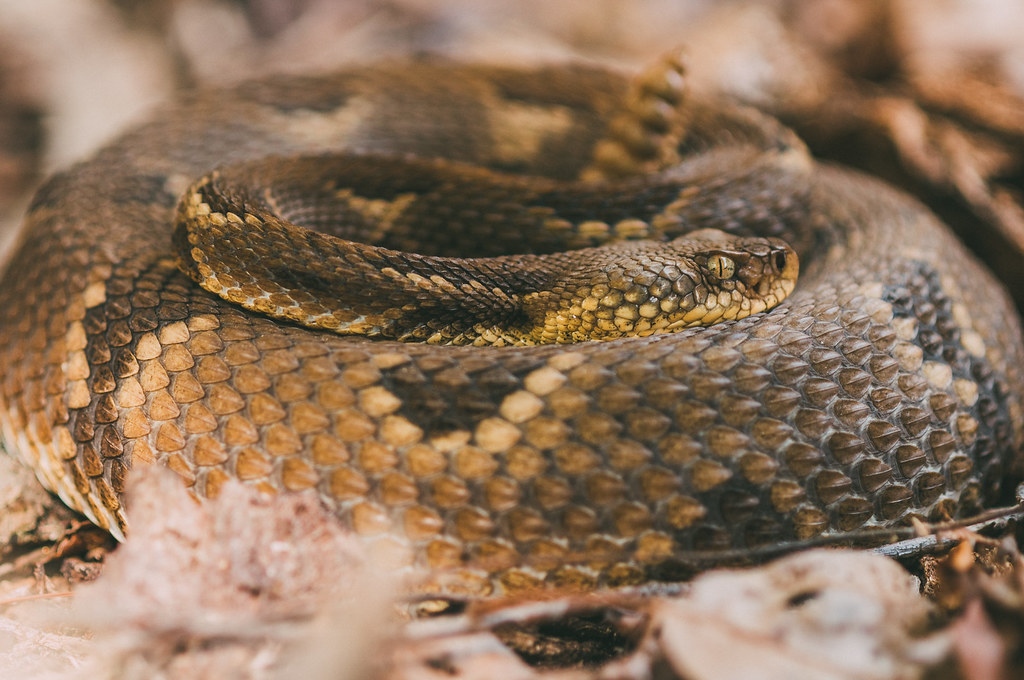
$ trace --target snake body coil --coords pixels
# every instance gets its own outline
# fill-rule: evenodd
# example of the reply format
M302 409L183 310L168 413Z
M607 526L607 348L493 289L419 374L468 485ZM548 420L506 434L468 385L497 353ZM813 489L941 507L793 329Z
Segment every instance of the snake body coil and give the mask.
M1018 320L1004 292L941 224L917 203L876 181L809 161L799 143L772 121L733 107L695 104L687 113L685 135L663 130L671 163L654 157L656 181L628 176L591 181L587 193L574 181L595 157L614 170L617 144L641 159L655 156L620 114L629 83L617 75L582 67L550 67L533 71L416 63L373 66L323 78L281 78L186 97L40 188L29 210L22 237L0 280L0 416L4 445L29 463L47 487L119 537L127 526L120 497L132 468L157 463L176 471L200 496L212 496L231 477L272 492L315 490L352 530L379 546L404 545L418 567L455 570L468 587L630 583L667 558L782 543L867 527L971 515L993 498L1022 441L1022 343ZM516 254L531 227L543 253L636 237L668 240L698 227L787 239L799 254L804 271L793 295L769 312L672 333L539 347L440 346L345 337L268 318L201 289L181 271L171 244L179 198L193 182L222 164L327 151L351 152L360 177L354 188L340 187L354 232L388 247L439 256ZM643 304L645 279L634 271L601 288L602 294ZM420 212L418 235L374 226L396 213ZM296 201L297 221L320 226L336 219ZM411 157L444 159L426 181L413 173ZM507 178L496 184L463 168L468 162ZM639 315L621 314L628 329L644 330ZM399 155L397 177L378 158Z

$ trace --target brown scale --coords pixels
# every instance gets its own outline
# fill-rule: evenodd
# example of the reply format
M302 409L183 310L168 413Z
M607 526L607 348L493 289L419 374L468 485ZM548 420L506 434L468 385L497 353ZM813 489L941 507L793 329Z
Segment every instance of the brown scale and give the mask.
M315 489L341 520L382 555L409 548L405 563L467 593L551 584L579 587L631 584L649 578L663 563L924 520L968 516L997 498L1002 473L1014 464L1023 437L1020 325L1003 292L941 225L908 198L853 173L813 164L789 132L754 112L689 99L667 84L680 83L678 68L661 63L631 85L616 75L576 66L523 71L434 63L375 66L323 78L275 79L229 91L192 94L39 189L20 242L0 281L0 422L4 445L34 467L44 484L119 537L128 525L120 497L135 467L160 463L177 473L199 496L212 496L231 478L272 493ZM331 215L284 192L291 218L347 239L376 230L374 216L410 211L425 231L421 256L450 257L461 246L473 257L514 256L528 226L545 254L601 245L602 239L669 241L696 228L715 228L738 237L785 238L801 257L801 280L786 301L760 315L667 334L535 347L450 347L348 338L267 319L203 291L178 270L172 244L176 195L220 165L353 150L362 152L372 192L344 192L351 233L331 225ZM663 286L638 272L614 279L623 304ZM436 169L431 179L377 172L397 155ZM379 236L383 248L404 250L416 230L405 226ZM470 197L455 179L481 188ZM437 230L449 222L462 229L453 235Z

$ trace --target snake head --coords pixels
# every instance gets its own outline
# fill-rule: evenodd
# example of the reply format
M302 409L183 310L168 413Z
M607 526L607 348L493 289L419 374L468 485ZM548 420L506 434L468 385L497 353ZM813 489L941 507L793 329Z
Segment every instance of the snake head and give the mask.
M522 296L520 306L531 325L525 333L535 342L572 342L642 336L739 319L773 308L794 289L799 268L797 254L783 241L772 238L738 237L707 228L668 242L648 240L625 242L553 256L555 265L534 264L536 268L549 271L543 290Z
M776 238L739 237L714 229L705 229L692 232L668 244L673 250L677 250L693 264L683 272L690 280L677 282L674 287L677 291L692 286L687 309L669 325L669 329L708 325L724 319L738 319L770 309L787 297L794 289L799 272L799 260L797 254L786 242Z
M799 273L799 260L795 252L785 241L775 238L747 237L736 237L715 229L705 229L689 233L683 240L705 245L693 254L694 261L701 267L706 278L711 282L718 281L720 287L728 291L739 285L759 295L767 295L777 286L795 282ZM787 296L793 286L785 286Z

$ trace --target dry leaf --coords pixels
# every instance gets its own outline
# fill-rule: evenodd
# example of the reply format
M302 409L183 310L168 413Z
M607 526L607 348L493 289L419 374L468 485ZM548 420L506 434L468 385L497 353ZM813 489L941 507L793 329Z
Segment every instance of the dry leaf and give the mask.
M657 632L662 650L680 676L695 680L717 678L779 678L809 677L831 679L916 677L915 664L906 653L911 641L910 631L925 618L929 606L919 594L916 580L890 559L851 551L812 551L787 558L758 569L714 572L696 579L688 597L656 602L652 608L652 626Z

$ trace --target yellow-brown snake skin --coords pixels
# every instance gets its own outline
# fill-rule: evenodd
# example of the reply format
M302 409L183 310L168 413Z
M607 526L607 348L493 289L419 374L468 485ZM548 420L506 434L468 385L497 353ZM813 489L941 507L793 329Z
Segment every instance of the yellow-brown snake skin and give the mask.
M462 583L481 591L549 583L591 586L637 582L664 559L791 542L869 527L969 516L993 499L1022 442L1022 344L1018 317L998 284L924 207L874 180L808 160L800 143L773 122L740 108L694 102L649 175L604 179L576 182L596 155L614 170L614 139L640 159L656 157L621 119L629 80L599 69L565 66L526 71L425 62L371 66L330 76L278 78L181 98L80 164L55 175L37 193L0 283L0 416L4 446L30 464L47 488L120 538L128 525L120 497L134 469L155 463L172 469L200 496L212 496L231 477L272 492L315 490L344 523L375 547L409 546L416 567L457 572ZM442 256L517 254L529 236L544 253L591 246L614 237L668 239L699 227L785 238L801 257L801 274L794 293L771 311L674 333L526 347L443 346L341 336L266 318L203 290L181 271L172 243L178 204L187 187L217 166L250 159L327 151L355 152L350 231L392 248ZM415 229L378 230L371 219L395 210L419 212ZM626 275L618 292L643 299L648 282ZM311 208L292 219L319 226L329 220ZM430 166L426 181L412 173L417 164ZM403 156L389 176L387 156ZM446 158L456 166L411 158Z

